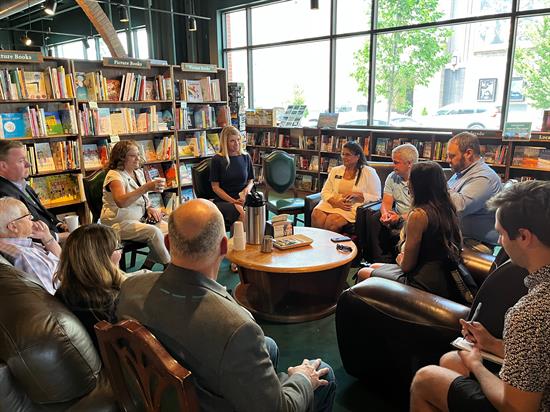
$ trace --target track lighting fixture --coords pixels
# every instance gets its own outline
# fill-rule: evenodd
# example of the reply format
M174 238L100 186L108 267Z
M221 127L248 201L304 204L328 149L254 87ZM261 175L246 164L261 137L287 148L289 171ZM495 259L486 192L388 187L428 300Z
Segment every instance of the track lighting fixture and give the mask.
M21 42L26 46L31 46L33 42L31 38L29 37L27 32L25 32L25 35L20 38Z
M195 31L197 31L197 23L195 18L193 17L189 17L188 22L188 29L190 32Z
M44 4L44 12L50 16L55 14L57 6L57 0L46 0Z
M311 0L310 4L310 8L313 9L319 9L319 0Z
M129 21L128 12L127 8L125 6L121 5L119 5L119 21L123 23L127 23Z

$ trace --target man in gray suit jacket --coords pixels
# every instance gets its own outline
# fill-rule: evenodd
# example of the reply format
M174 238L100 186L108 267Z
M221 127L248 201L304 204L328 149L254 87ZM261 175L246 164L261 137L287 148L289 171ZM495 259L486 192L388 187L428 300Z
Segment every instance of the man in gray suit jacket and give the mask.
M227 249L223 217L213 203L202 199L196 199L183 204L169 218L169 248L172 261L163 274L153 273L131 277L123 283L117 308L118 319L135 318L151 330L173 356L193 373L201 408L205 411L294 411L331 410L335 391L334 376L328 365L321 365L321 359L305 361L300 365L288 369L288 374L277 374L275 368L277 349L273 340L265 337L249 312L237 304L224 287L216 282L218 271Z

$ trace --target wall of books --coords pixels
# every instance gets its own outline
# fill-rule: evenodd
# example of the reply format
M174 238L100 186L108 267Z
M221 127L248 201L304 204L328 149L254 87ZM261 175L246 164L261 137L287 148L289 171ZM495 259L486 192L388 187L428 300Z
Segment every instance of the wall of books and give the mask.
M343 145L349 141L355 141L361 146L369 161L391 161L391 153L394 147L404 143L411 143L418 149L421 160L433 160L438 162L444 167L448 167L446 160L447 141L460 131L447 132L398 130L289 128L248 125L247 130L247 148L252 158L258 183L263 183L262 172L262 161L264 156L272 150L281 149L293 154L295 158L297 174L295 184L296 189L307 193L320 191L331 168L342 163L340 153ZM481 151L485 160L505 181L511 178L521 180L537 179L546 180L550 178L550 132L533 132L530 139L519 141L503 141L501 132L476 131L481 143Z
M37 191L45 205L60 213L72 210L81 215L81 221L88 222L81 178L102 168L107 164L111 147L119 140L134 139L140 150L146 178L166 177L167 189L164 193L152 194L152 200L156 205L170 209L179 201L193 197L191 175L191 167L199 161L214 154L219 148L219 130L230 122L227 101L227 86L225 70L209 65L179 66L151 65L146 61L134 68L134 61L120 59L121 68L110 61L94 61L45 58L40 57L40 61L32 63L6 62L0 69L0 138L18 140L26 145L31 171L30 183Z

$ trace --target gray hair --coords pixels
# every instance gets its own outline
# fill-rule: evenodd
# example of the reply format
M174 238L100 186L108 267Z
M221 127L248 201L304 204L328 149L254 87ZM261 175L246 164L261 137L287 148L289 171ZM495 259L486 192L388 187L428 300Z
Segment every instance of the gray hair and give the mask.
M452 143L457 143L460 153L465 153L470 148L476 156L480 156L481 151L480 150L480 145L479 140L477 136L469 132L461 132L453 137L449 140L449 144Z
M28 213L28 210L24 203L15 198L9 197L5 197L0 199L0 234L5 236L11 234L7 227L9 223L27 213Z
M401 156L403 160L408 161L412 163L417 163L419 155L417 148L413 145L409 143L405 143L395 147L392 151L392 159L397 153Z
M189 259L194 261L205 260L210 260L217 252L216 248L225 234L225 228L223 219L221 214L213 214L208 221L204 222L202 230L197 235L192 238L188 237L178 229L173 212L169 217L168 226L169 232L170 248L176 250L178 254Z

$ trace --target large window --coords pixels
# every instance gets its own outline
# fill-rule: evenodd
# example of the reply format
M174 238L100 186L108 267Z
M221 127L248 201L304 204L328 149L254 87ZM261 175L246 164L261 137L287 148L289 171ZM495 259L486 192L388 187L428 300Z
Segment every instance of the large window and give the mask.
M451 129L501 129L505 121L532 121L534 131L540 127L543 110L550 109L550 103L547 77L550 72L550 57L547 44L550 33L550 0L421 0L319 0L319 9L312 11L310 0L292 0L267 3L229 10L223 13L224 31L223 59L230 77L248 81L249 107L283 106L293 103L305 103L308 107L308 114L303 124L309 126L320 111L339 112L339 125L411 127Z

